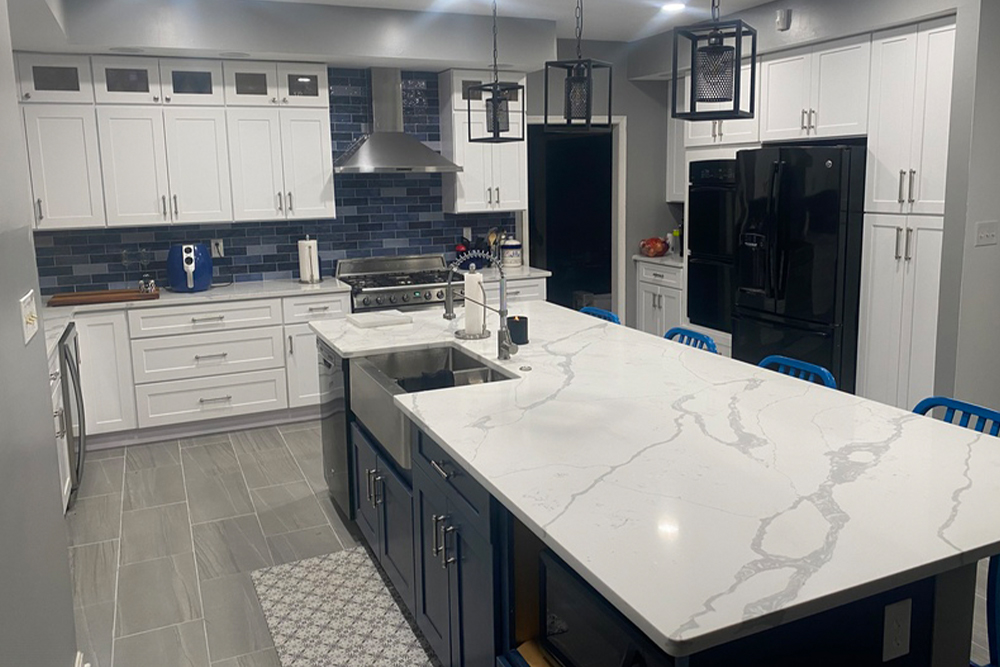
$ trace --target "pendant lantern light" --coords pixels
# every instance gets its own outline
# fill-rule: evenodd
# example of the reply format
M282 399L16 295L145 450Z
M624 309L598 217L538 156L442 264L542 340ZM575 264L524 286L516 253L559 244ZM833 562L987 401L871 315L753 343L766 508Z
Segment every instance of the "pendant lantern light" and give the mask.
M672 114L674 118L692 121L753 118L755 106L757 44L757 31L741 20L720 21L720 0L712 0L712 21L674 30L672 80L673 93ZM691 72L689 80L680 74L681 64L690 64ZM744 89L744 68L749 65L749 95ZM682 88L685 79L689 83Z
M583 17L583 0L577 0L576 15L576 60L550 61L545 63L545 111L544 122L546 131L581 132L610 130L612 115L612 64L592 59L584 59L582 53ZM550 112L550 71L555 71L564 76L563 110L561 119L555 121ZM595 71L607 70L607 116L596 123L594 119L595 95Z
M475 143L507 143L525 141L525 122L524 113L510 113L510 101L524 99L524 85L499 81L497 0L493 0L493 82L468 86L464 93L467 103L469 141ZM473 105L484 99L486 119L485 133L475 136L474 129L478 124L473 121ZM515 115L521 120L511 123L511 115Z

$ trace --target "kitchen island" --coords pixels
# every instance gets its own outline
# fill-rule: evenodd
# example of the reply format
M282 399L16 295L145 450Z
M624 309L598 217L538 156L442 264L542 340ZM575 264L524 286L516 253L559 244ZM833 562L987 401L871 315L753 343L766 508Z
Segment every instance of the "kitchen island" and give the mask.
M361 330L339 320L312 324L320 339L346 359L450 343L518 377L514 380L401 395L395 401L404 413L502 506L679 665L703 651L922 581L934 585L933 637L912 637L915 664L957 665L968 659L976 560L1000 552L1000 526L992 513L1000 503L1000 444L997 439L587 317L546 302L519 304L519 314L529 317L531 342L507 362L496 361L496 340L457 341L453 332L463 327L463 317L448 323L437 310L413 313L413 324Z

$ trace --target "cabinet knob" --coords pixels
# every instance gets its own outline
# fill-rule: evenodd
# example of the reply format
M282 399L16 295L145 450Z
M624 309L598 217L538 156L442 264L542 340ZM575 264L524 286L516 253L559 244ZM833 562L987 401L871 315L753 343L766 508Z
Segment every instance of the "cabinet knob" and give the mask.
M171 101L171 97L166 95L164 99L166 103L170 103Z
M272 104L276 104L278 103L278 99L276 97L272 97L270 101Z
M153 96L153 101L155 102L159 102L160 99L159 96Z
M288 103L288 99L287 97L283 97L282 99L282 103L286 104Z
M31 93L29 92L27 92L23 94L24 99L30 99L31 97Z

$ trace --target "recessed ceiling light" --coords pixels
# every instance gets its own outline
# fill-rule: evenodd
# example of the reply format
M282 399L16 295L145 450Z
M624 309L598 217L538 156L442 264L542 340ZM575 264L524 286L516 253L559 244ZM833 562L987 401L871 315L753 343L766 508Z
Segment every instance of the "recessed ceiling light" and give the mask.
M670 2L662 5L662 11L668 13L677 13L682 11L686 9L686 4L682 2Z
M135 47L110 47L109 51L117 53L132 54L136 54L143 53L143 49Z

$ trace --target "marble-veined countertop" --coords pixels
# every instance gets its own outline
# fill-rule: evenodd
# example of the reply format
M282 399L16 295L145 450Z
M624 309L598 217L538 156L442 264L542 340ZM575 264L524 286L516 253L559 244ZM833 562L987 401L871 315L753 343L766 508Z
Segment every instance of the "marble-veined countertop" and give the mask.
M529 321L530 342L509 362L496 361L496 339L461 343L452 336L464 317L447 323L438 311L415 312L412 324L361 330L341 320L312 323L319 337L345 357L447 344L460 346L520 376L517 380L398 396L396 404L521 521L670 655L688 654L964 565L1000 551L1000 526L994 511L1000 504L1000 444L997 439L592 318L545 302L517 304Z

